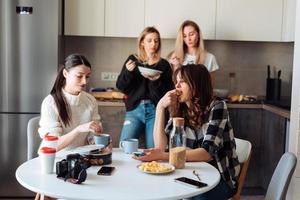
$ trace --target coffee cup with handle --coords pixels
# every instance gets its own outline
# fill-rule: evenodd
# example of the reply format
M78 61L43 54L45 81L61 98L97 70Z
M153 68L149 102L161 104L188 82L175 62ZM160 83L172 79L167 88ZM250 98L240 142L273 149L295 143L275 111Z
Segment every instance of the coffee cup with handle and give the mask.
M96 145L102 145L107 146L110 142L110 135L108 134L100 134L98 135L94 135L94 140Z
M120 141L119 147L127 154L132 154L133 152L137 152L138 150L138 143L139 145L138 139L126 139L122 141Z

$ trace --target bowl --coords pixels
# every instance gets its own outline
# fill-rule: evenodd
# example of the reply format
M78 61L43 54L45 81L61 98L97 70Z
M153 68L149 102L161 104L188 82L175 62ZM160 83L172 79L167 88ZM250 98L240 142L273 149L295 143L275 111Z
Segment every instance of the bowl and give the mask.
M144 67L138 66L138 68L141 74L143 74L147 76L155 76L162 73L162 71L157 70Z
M221 98L227 98L229 93L229 90L227 89L213 89L214 95Z

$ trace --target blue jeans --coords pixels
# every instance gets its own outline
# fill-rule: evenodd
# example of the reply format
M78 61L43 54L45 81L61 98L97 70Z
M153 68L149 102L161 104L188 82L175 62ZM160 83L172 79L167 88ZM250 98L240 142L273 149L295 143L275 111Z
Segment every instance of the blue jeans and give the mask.
M142 100L140 103L134 110L126 112L125 119L122 130L121 134L120 141L122 141L126 139L133 138L139 139L140 135L145 133L145 144L146 148L154 148L153 130L155 118L155 111L156 109L154 104L149 100Z
M207 192L193 197L187 199L189 200L227 200L233 196L234 194L233 190L227 185L225 181L221 178L221 179L218 185L211 190Z

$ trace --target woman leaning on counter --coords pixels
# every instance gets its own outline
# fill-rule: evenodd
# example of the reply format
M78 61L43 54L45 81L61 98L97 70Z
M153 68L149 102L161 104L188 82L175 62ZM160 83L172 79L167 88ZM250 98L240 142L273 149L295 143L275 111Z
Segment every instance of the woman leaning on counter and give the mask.
M169 160L169 153L164 151L168 144L168 139L173 126L172 118L170 119L165 128L165 112L168 107L176 105L179 101L179 107L178 116L184 117L185 123L185 131L187 135L187 143L186 160L191 162L194 161L204 161L209 163L215 167L219 172L221 176L221 180L217 186L211 190L203 194L190 198L194 200L226 200L230 198L236 193L237 187L237 179L240 169L240 165L237 156L233 130L230 121L226 103L213 97L211 77L205 66L201 65L188 65L180 67L174 72L175 90L168 91L161 99L157 105L154 136L155 148L144 150L145 155L140 157L134 157L135 159L143 161L162 160Z
M160 57L161 43L160 34L156 28L152 27L146 27L139 36L138 41L138 50L137 54L130 55L125 62L116 83L117 88L127 95L127 99L125 101L126 113L121 135L120 141L131 138L139 138L140 134L145 133L145 143L147 148L154 147L153 134L153 129L155 117L156 104L166 92L173 88L172 79L171 75L172 71L168 61ZM142 75L137 66L142 66L162 71L162 73L152 76Z

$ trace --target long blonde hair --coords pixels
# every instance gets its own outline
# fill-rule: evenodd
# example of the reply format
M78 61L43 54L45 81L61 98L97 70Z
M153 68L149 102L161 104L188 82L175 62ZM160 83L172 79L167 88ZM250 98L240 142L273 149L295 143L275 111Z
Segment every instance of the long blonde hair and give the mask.
M154 27L146 27L141 33L138 39L138 50L137 55L139 60L146 62L148 57L143 46L142 47L142 43L147 34L154 33L156 33L158 36L159 41L159 45L156 52L156 56L160 57L161 45L161 40L159 31Z
M175 46L175 54L176 56L179 60L181 64L183 63L184 59L188 49L187 50L187 46L184 42L183 37L183 31L185 27L190 26L194 27L194 28L198 34L198 40L196 48L196 64L203 64L204 62L206 52L204 46L203 35L199 27L195 22L190 20L187 20L183 22L178 32L176 41Z

